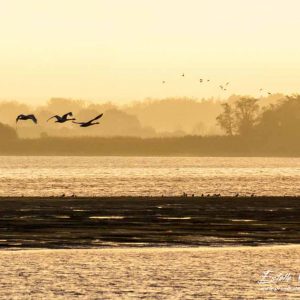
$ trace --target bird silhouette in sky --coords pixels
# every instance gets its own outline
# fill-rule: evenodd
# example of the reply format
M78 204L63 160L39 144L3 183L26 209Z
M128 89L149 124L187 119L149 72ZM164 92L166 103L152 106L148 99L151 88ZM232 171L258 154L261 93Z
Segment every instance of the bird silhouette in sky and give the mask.
M229 82L228 82L224 85L226 86L221 85L219 86L221 90L226 91L227 91L227 88L226 88L229 84Z
M79 126L81 127L88 127L94 125L101 124L98 122L93 122L99 119L103 116L103 113L101 114L89 121L85 122L78 122L72 121L73 123L81 125Z
M64 122L76 120L75 118L68 118L68 116L72 117L73 116L72 112L70 112L63 115L64 116L55 115L48 119L47 122L51 119L54 118L56 118L56 121L54 122L59 123L64 123Z
M32 114L27 115L21 114L16 118L16 123L20 120L31 120L36 124L37 124L37 120L35 116Z

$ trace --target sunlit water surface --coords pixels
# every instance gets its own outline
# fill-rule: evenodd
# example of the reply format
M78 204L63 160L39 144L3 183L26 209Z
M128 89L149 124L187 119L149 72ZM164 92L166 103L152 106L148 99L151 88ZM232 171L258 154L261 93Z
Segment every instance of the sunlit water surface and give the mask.
M197 195L219 193L223 195L232 195L236 193L247 195L254 193L258 195L300 195L300 158L208 158L202 157L198 158L192 157L0 157L0 195L48 196L55 195L99 196L141 195L145 196L154 195L179 195L184 192Z
M170 249L166 248L78 250L52 250L2 251L0 257L0 299L300 299L300 283L298 278L300 271L300 246L287 246L287 247L229 248ZM282 273L288 280L281 280L271 283L271 276L268 283L258 283L262 278L262 273L269 270L273 272L272 279Z

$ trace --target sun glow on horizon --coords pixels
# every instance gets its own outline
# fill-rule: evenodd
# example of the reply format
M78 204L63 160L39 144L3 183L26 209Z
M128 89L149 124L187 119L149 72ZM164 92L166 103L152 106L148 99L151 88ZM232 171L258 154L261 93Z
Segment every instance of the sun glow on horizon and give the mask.
M300 26L299 12L300 2L296 0L270 0L260 1L218 0L158 1L136 0L120 1L114 0L62 1L12 0L2 3L0 14L1 55L0 60L0 98L26 99L29 104L55 96L78 98L113 100L123 102L127 100L137 100L149 97L158 98L187 96L200 98L213 96L223 98L233 93L258 95L260 87L272 92L295 93L299 87L300 63L299 53L300 43L297 37ZM219 86L230 81L228 91L222 91ZM203 78L212 80L204 83L198 81Z

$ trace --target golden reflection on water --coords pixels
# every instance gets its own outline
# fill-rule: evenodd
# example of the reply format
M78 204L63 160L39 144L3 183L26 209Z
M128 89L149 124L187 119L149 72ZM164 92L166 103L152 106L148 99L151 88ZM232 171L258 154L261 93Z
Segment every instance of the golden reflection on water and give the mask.
M230 299L297 299L300 295L298 276L300 272L300 246L274 246L269 247L183 248L146 248L82 250L44 250L2 251L0 258L0 269L1 273L0 282L1 298L6 299L72 299L76 298L85 299ZM274 275L290 273L292 277L291 281L264 285L258 283L266 270L272 270ZM263 289L269 286L287 288L280 291L267 291Z
M167 195L181 195L185 193L197 195L219 193L223 195L233 195L237 193L250 196L253 192L256 195L300 195L300 158L253 158L191 157L47 157L2 157L0 159L0 196L51 196L55 195L100 196L119 196L123 195L140 196Z

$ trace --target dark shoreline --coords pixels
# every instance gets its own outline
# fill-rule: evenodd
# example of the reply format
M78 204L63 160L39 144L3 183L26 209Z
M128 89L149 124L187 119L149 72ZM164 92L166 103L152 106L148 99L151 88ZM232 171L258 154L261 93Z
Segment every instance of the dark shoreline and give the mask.
M270 140L260 136L250 136L246 137L238 136L225 136L221 135L211 136L186 135L181 137L156 137L150 138L113 136L115 137L96 137L88 136L66 137L49 136L37 138L19 138L3 139L0 142L0 154L12 156L24 155L33 156L55 156L59 155L78 156L158 156L167 157L174 156L183 157L187 156L192 157L205 157L205 156L218 157L300 157L300 146L295 138L286 140Z
M23 249L34 248L82 248L167 246L180 247L215 246L248 246L294 244L300 244L300 197L268 197L259 197L91 197L74 198L46 197L0 197L0 248L19 248Z

